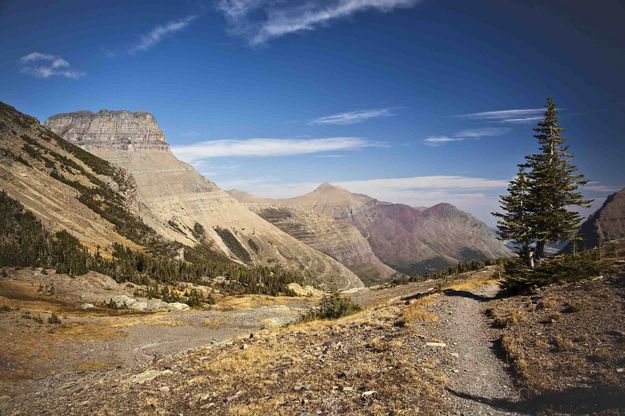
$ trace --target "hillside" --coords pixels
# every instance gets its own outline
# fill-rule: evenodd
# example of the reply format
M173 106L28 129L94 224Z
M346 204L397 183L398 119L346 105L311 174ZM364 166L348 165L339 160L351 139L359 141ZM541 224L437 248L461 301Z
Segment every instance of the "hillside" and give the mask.
M362 279L366 284L374 284L386 282L392 278L401 276L398 272L381 262L373 252L369 244L356 227L351 224L339 221L310 209L286 206L268 198L257 198L252 195L231 189L228 193L269 222L297 239L318 250L334 258L346 266Z
M50 117L44 125L70 142L130 173L136 184L137 212L145 222L163 236L189 246L202 243L238 262L252 265L279 266L305 275L310 282L320 285L336 285L341 288L359 287L363 285L359 278L337 261L299 241L262 219L194 170L191 166L175 158L153 116L145 112L111 111L103 110L97 113L85 111L61 114Z
M609 241L625 238L625 188L611 195L610 195L599 209L585 220L580 227L579 236L582 239L576 243L578 248L592 248ZM572 250L570 244L567 250Z
M376 257L389 266L403 273L425 273L438 270L465 261L491 259L510 256L511 252L497 239L492 230L476 218L448 204L442 203L429 208L414 208L407 205L384 202L364 195L352 193L345 189L329 184L323 184L312 192L299 197L271 201L272 205L286 208L313 211L341 222L355 226L366 239ZM267 199L258 199L240 192L232 194L251 204L261 205L269 203Z
M110 252L111 243L118 243L133 249L137 249L149 242L145 239L150 234L129 211L126 201L133 201L135 194L135 185L132 179L122 170L70 144L40 125L37 120L21 113L4 103L0 104L0 188L35 214L50 231L67 230L91 250L101 247L103 252Z

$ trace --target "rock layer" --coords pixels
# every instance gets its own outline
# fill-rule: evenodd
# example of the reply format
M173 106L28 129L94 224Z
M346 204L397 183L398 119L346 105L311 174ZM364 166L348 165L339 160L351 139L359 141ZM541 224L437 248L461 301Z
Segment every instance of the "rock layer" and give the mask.
M233 190L227 192L242 202L263 218L300 241L334 258L346 266L368 284L373 284L385 282L401 274L380 261L371 248L368 242L353 224L338 221L311 209L286 206L270 199L257 198L252 195Z
M164 134L156 122L155 118L149 113L142 111L137 112L100 110L99 112L81 111L73 113L63 113L52 116L45 122L45 126L75 145L86 146L93 145L126 150L151 148L166 149L167 145Z
M332 258L297 240L258 216L198 173L189 165L176 159L169 149L164 137L153 116L145 112L133 113L122 111L92 113L82 111L77 113L66 113L51 117L46 121L45 126L70 141L76 143L93 154L123 168L131 174L136 184L138 203L135 208L144 221L162 235L190 246L202 241L236 261L259 265L280 266L303 273L312 283L322 286L336 286L342 289L364 286L361 280L347 268Z

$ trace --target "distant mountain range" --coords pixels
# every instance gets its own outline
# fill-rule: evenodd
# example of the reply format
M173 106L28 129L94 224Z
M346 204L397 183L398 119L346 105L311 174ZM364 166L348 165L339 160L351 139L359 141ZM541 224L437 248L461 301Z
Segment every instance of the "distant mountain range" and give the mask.
M352 193L340 187L324 183L312 192L299 197L280 200L260 198L235 190L228 191L231 195L283 230L299 238L303 230L311 231L304 237L314 246L340 260L368 282L388 280L388 271L379 266L378 260L404 274L423 274L465 261L491 259L510 256L512 252L496 239L494 232L476 218L448 204L441 203L429 208L418 208L380 201L365 195ZM320 233L313 232L318 216L333 220L341 224L355 227L368 243L369 249L361 244L361 250L351 250L352 253L372 253L367 255L368 263L359 263L345 256L345 244L328 247L329 238ZM355 255L359 260L364 257Z
M42 125L35 119L1 103L0 188L32 211L49 230L67 230L91 251L99 250L105 257L114 241L137 251L151 245L151 240L175 241L189 247L202 244L242 265L277 266L303 274L307 281L321 287L351 288L384 282L404 274L422 274L468 260L491 259L511 255L511 251L495 238L494 233L474 217L448 204L439 204L429 208L416 208L401 204L388 203L329 184L323 184L311 193L295 198L280 200L261 198L233 190L227 193L195 171L191 166L176 159L154 117L146 112L111 111L63 113L51 117Z

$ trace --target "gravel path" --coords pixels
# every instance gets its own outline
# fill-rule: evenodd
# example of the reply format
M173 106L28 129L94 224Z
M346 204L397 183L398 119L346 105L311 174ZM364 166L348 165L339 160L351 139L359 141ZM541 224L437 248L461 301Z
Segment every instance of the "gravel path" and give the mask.
M519 415L517 403L521 397L513 386L513 381L504 363L497 355L496 344L497 334L490 326L487 318L483 312L490 299L496 295L498 287L494 285L488 285L474 290L473 292L448 290L438 300L434 308L439 317L434 334L445 344L449 359L442 360L443 368L449 381L445 399L457 415Z

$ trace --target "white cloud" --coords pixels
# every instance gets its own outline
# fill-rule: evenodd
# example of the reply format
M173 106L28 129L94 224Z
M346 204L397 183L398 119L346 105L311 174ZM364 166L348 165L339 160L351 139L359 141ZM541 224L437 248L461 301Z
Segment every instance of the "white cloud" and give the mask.
M184 29L194 20L199 16L197 15L189 15L189 16L157 26L146 34L142 35L138 42L128 50L128 53L133 54L138 52L147 50L155 46L164 39Z
M457 117L462 118L476 120L484 120L505 123L524 123L542 119L545 109L543 108L536 108L532 109L519 109L503 110L482 112L458 115Z
M445 136L432 136L425 139L424 140L425 143L432 146L436 146L447 143L461 141L466 140L463 138L456 138Z
M369 119L383 117L395 116L390 109L372 109L370 110L364 110L341 113L322 117L312 120L310 124L322 124L345 125L358 123Z
M509 129L505 128L489 127L484 128L480 128L463 130L458 132L454 134L455 137L468 138L477 138L495 136L499 136L507 132Z
M601 183L594 181L589 181L589 182L581 188L585 191L591 191L595 192L612 193L616 192L620 189L610 186L601 184Z
M57 55L47 54L36 52L32 52L19 59L20 72L40 78L49 78L54 76L58 76L73 79L77 79L85 75L85 73L72 69L68 61Z
M494 189L505 189L508 184L509 180L499 180L476 177L458 176L439 175L437 176L422 176L402 178L374 179L338 182L338 184L356 192L360 192L361 190L375 188L375 189L416 190L449 189L471 189L475 190Z
M382 12L389 12L395 9L414 6L420 0L309 0L288 3L282 0L220 0L217 7L225 16L231 25L233 31L248 38L251 44L258 45L287 34L314 30L335 20L348 17L356 13L371 10Z
M448 143L469 140L476 140L484 137L499 136L508 131L510 129L504 128L487 127L485 128L467 129L454 133L453 137L445 136L432 136L423 140L427 145L434 146L439 146Z
M172 148L176 156L185 161L190 162L208 158L223 157L254 157L287 156L310 154L325 152L348 151L356 150L368 147L384 147L383 143L369 141L359 137L330 137L332 138L298 139L256 138L237 140L214 140L197 143L190 145L176 146Z

